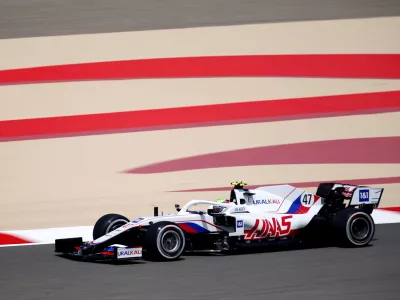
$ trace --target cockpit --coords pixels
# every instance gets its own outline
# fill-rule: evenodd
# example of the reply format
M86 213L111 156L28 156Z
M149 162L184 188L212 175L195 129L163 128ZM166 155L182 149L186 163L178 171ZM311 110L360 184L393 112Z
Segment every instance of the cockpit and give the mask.
M232 202L236 204L247 204L251 203L251 199L254 194L255 196L255 193L251 193L249 190L244 188L247 184L242 182L241 180L240 182L234 181L236 182L231 182L231 185L233 185L233 187L230 193L230 202Z

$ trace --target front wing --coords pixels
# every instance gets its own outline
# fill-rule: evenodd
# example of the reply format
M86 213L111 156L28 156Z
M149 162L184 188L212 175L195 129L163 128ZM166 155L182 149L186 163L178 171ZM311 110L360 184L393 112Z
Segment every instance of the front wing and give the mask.
M93 251L93 246L90 242L85 244L81 238L68 238L64 239L59 239L55 240L55 252L61 253L65 255L71 256L77 258L95 260L138 260L142 259L142 247L140 246L130 247L122 245L113 245L106 247Z

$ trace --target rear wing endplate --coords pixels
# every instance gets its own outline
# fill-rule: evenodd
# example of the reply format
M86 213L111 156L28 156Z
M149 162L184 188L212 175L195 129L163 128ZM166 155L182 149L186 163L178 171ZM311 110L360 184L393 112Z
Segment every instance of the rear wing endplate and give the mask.
M341 197L346 200L350 200L349 206L361 206L370 205L374 207L374 208L378 208L383 194L384 188L373 188L366 186L362 186L346 184L338 183L321 183L318 188L317 195L326 198L331 190L339 193Z

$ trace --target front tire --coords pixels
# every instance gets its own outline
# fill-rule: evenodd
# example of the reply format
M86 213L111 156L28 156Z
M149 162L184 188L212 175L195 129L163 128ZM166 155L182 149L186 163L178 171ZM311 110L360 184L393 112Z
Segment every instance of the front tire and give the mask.
M338 212L333 221L334 226L339 239L339 244L352 247L362 247L368 245L374 236L375 232L375 224L373 218L367 213L361 210L354 208L347 208L343 210Z
M163 221L152 224L148 229L145 236L145 246L147 254L150 255L150 259L169 261L176 260L180 257L183 252L185 248L185 235L181 228L176 224L171 222Z
M93 231L93 238L94 240L120 227L130 222L129 219L121 215L117 214L107 214L103 216L95 223Z

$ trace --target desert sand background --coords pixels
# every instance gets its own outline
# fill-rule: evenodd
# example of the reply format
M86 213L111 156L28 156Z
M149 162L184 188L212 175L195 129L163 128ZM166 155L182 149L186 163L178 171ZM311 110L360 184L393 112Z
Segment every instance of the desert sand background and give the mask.
M139 79L8 84L0 84L0 135L3 139L0 145L1 166L0 171L0 230L92 225L102 214L114 212L132 217L151 214L155 205L165 212L172 212L174 203L182 204L191 199L212 199L228 196L231 180L242 180L251 185L293 183L310 183L306 190L315 191L317 181L334 181L369 182L372 186L385 187L382 207L400 205L400 170L398 157L400 130L400 98L392 110L324 117L235 124L224 124L132 132L79 135L70 137L45 136L34 139L28 137L17 140L6 139L4 129L19 125L21 120L102 113L190 107L192 106L299 98L395 91L400 91L400 80L396 78L304 78L282 77L238 77L203 78ZM21 68L138 59L204 56L291 54L400 54L400 41L398 37L400 17L373 17L356 19L306 21L121 32L44 36L0 39L0 72ZM133 172L136 168L178 159L225 151L323 141L353 140L361 138L386 138L385 150L373 143L379 158L372 153L367 162L347 161L342 162L269 164L166 171ZM354 153L354 149L343 148L342 143L334 143L333 153ZM321 153L318 147L309 149L309 156L319 157ZM212 189L226 187L225 191ZM360 153L367 150L359 148Z

